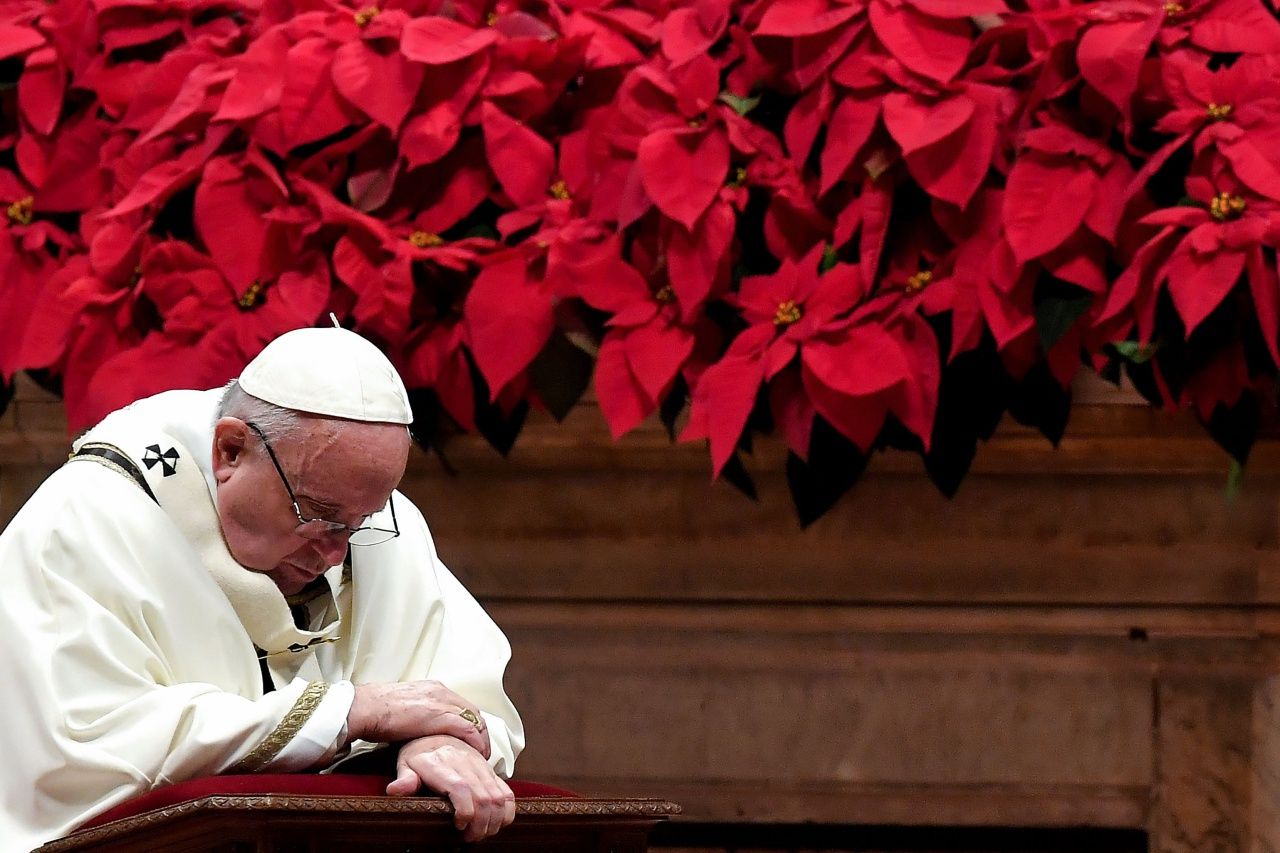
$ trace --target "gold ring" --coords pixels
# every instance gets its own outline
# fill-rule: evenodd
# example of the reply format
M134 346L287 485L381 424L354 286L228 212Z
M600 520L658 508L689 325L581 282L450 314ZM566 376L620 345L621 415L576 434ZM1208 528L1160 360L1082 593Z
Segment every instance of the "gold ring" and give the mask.
M477 713L469 708L464 708L458 712L460 716L478 729L481 729L483 721Z

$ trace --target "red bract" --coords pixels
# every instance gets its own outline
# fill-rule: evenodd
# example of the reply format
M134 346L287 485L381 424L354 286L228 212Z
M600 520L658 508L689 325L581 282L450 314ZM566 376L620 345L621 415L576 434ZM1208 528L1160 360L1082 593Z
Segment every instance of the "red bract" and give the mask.
M675 290L657 274L648 279L621 259L619 240L608 238L562 263L559 273L565 280L564 292L577 296L593 307L610 314L600 347L594 375L597 394L603 414L615 439L631 430L656 409L693 352L696 337L695 325L683 322ZM635 253L653 264L656 254L639 248Z
M969 16L1004 12L1006 8L1001 0L866 0L850 3L836 3L823 0L775 0L767 9L755 30L757 36L805 37L837 32L849 33L867 22L875 36L895 59L911 71L938 82L947 82L956 76L966 61L975 31ZM842 35L839 40L847 45L852 36Z
M1112 241L1123 209L1123 191L1133 178L1133 171L1126 161L1098 140L1087 137L1061 124L1049 124L1026 132L1021 140L1022 152L1011 169L1003 202L1003 216L1007 237L1017 259L1022 262L1043 256L1063 246L1082 229L1104 240Z
M615 144L635 144L635 167L642 194L635 205L619 216L623 224L636 219L652 202L665 215L692 230L728 179L731 145L721 112L730 109L719 102L719 70L712 60L704 56L665 72L653 65L643 66L631 75L620 96L632 102L624 107L639 126L634 128L634 142L616 133Z
M434 389L444 409L462 429L471 430L475 428L475 393L465 352L465 326L455 319L435 322L419 330L405 348L406 354L400 367L403 380L411 387L424 387Z
M965 83L941 93L896 92L886 96L883 105L885 126L900 147L908 169L924 190L934 197L965 208L986 176L995 155L1000 119L1012 112L1008 102L1012 96L1011 91L983 84Z
M1015 257L1002 227L1003 192L996 190L985 190L975 198L968 217L950 206L938 205L935 209L939 225L956 246L952 262L951 285L957 292L956 301L964 306L953 313L953 355L975 347L981 342L983 326L990 330L998 349L1004 350L1016 341L1035 332L1032 296L1033 278Z
M549 286L535 275L532 258L523 252L517 251L498 256L478 274L466 300L464 311L467 337L479 368L489 386L492 400L496 400L507 386L525 370L546 343L555 328L553 295Z

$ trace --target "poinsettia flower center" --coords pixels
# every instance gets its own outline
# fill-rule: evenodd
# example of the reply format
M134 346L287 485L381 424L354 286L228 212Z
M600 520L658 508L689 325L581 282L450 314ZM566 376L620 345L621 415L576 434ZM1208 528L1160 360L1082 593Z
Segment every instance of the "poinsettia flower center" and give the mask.
M731 187L740 187L745 184L747 177L747 171L745 167L738 167L733 174L733 178L728 181L727 185Z
M1211 120L1218 121L1226 119L1231 113L1233 108L1231 104L1218 104L1211 101L1207 106L1206 110L1207 114Z
M237 304L241 310L250 310L262 301L262 294L265 288L264 283L260 280L254 280L242 295L238 298Z
M10 220L21 225L30 225L33 219L34 200L33 196L27 196L10 204L7 209L7 214Z
M927 270L923 270L914 274L907 279L905 290L908 295L915 294L922 290L932 281L933 277L932 272Z
M550 186L549 191L553 198L560 200L567 200L571 197L565 180L558 180Z
M409 235L407 239L415 248L433 248L442 245L445 241L437 233L420 230L416 230Z
M670 284L666 284L654 292L654 298L657 302L665 304L674 301L675 296L673 288Z
M354 19L357 25L362 28L366 27L380 14L380 10L375 7L366 7L361 9L354 14Z
M1233 196L1225 192L1221 192L1211 199L1209 205L1209 212L1214 219L1221 221L1237 218L1242 214L1246 207L1246 201L1241 196Z
M496 12L490 12L486 17L486 25L490 27L495 26L499 18Z
M793 300L787 300L780 303L773 319L774 325L781 327L788 326L797 322L803 317L803 309Z
M1181 3L1170 0L1170 2L1165 2L1163 5L1163 9L1167 16L1175 16L1184 12L1186 7Z

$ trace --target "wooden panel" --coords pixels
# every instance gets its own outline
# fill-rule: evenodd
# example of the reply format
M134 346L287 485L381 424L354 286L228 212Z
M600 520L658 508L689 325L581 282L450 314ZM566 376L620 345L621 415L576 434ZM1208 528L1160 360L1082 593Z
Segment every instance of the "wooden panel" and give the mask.
M456 479L415 469L404 487L427 512L442 555L482 597L530 599L717 600L820 602L1226 604L1278 603L1280 481L1258 477L1234 503L1225 501L1222 478L974 474L954 500L946 501L922 477L871 473L829 514L807 531L799 531L780 477L761 477L762 501L754 504L723 485L709 486L697 471L650 470L468 473Z
M516 648L507 683L531 734L520 772L588 792L665 793L683 803L689 820L821 820L881 823L1144 826L1155 770L1156 694L1160 679L1230 674L1245 683L1276 666L1276 643L1251 638L1257 627L1235 617L1173 610L1083 613L1073 608L1014 612L941 608L933 615L906 608L526 604L490 606ZM1153 625L1145 640L1132 640L1123 625Z
M1192 853L1196 851L1275 850L1280 837L1273 827L1258 826L1251 821L1252 710L1254 686L1238 679L1174 678L1161 683L1158 701L1160 712L1156 727L1158 761L1150 823L1150 848L1153 853Z

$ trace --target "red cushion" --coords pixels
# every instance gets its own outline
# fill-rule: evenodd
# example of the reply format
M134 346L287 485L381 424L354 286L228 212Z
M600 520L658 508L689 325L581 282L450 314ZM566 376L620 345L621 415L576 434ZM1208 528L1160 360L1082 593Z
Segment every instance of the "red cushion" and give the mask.
M82 829L209 796L226 795L369 796L383 796L390 779L379 775L345 774L258 774L254 775L230 775L200 778L156 789L128 800L96 816L82 825ZM508 784L517 798L552 797L578 797L574 793L548 785L520 780L509 780Z

